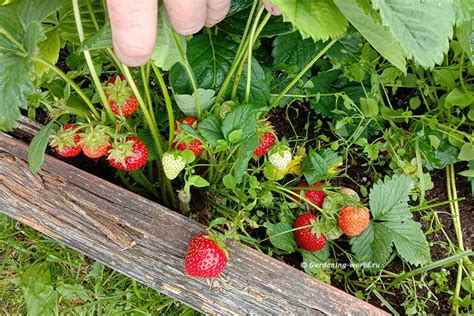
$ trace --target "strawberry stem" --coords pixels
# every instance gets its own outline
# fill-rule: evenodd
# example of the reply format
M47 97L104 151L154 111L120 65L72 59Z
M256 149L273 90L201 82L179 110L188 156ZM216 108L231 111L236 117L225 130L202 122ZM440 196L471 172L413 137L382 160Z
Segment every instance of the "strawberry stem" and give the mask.
M167 111L169 127L169 133L168 148L171 148L173 143L175 130L175 122L173 110L169 93L166 85L162 75L158 68L152 63L150 63L153 70L156 76L162 92L164 98Z
M103 89L95 68L90 54L88 50L84 50L84 55L91 75L93 79L94 84L102 102L109 116L113 123L115 123L116 119L112 111L109 103ZM84 41L84 33L82 25L80 11L79 7L78 0L73 0L73 8L75 20L79 38L81 43Z

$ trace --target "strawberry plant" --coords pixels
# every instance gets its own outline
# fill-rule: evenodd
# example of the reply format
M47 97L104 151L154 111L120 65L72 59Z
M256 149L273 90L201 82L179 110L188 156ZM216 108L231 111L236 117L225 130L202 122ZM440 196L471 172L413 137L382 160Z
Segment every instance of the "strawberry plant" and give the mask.
M231 237L286 262L296 262L305 272L395 313L470 313L472 289L472 251L465 235L473 189L464 190L469 180L474 189L474 99L473 6L469 1L414 1L408 5L402 0L312 0L232 1L227 17L217 25L186 37L175 32L162 5L160 9L156 45L149 61L141 67L129 67L121 63L114 51L107 9L103 2L10 0L0 5L0 130L11 131L22 114L45 125L30 145L29 162L33 172L39 172L45 151L80 165L86 160L109 167L108 171L124 186L211 226L208 232L191 239L183 266L189 277L218 278L232 257L227 255L223 241ZM447 308L436 301L438 297L451 302ZM452 278L438 269L452 270ZM447 192L431 195L443 186Z

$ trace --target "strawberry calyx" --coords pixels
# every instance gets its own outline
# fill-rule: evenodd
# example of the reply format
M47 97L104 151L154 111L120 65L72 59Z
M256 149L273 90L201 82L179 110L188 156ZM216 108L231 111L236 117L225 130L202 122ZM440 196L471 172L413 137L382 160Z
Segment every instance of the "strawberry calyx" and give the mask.
M135 158L136 154L133 147L135 142L133 137L125 137L124 136L115 138L114 143L112 147L108 153L108 159L120 164L124 167L126 167L126 159L130 157Z
M228 258L228 249L226 244L225 243L225 239L226 239L224 235L218 233L208 229L207 234L204 234L203 238L214 241L218 246L224 253L227 258Z
M80 131L80 127L75 124L66 124L60 128L55 135L52 136L50 144L54 147L61 151L68 147L75 147L79 146L79 142L81 141Z
M119 75L109 80L109 81L104 89L107 95L108 100L116 103L119 107L123 107L132 95L133 97L133 91L130 87L127 80L121 75Z
M82 140L78 143L87 150L93 151L95 149L105 146L109 147L110 143L109 128L101 125L94 126L92 125L86 125L82 132L80 134Z

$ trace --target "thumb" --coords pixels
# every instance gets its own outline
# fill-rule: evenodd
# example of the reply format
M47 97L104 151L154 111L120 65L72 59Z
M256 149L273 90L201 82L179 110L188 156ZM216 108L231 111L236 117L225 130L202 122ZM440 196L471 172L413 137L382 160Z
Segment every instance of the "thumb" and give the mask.
M125 64L129 66L138 66L147 62L152 52L155 45L157 25L158 0L107 0L107 4L111 25L114 50L120 60Z
M262 0L263 4L267 11L276 16L282 15L281 14L281 13L277 6L272 4L271 4L269 0Z

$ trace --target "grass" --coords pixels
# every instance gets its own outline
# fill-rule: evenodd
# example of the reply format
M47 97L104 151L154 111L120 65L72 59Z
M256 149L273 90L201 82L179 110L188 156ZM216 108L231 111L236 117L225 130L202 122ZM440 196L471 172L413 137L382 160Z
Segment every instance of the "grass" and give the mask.
M4 215L0 215L0 303L0 315L140 315L199 315L196 311L179 302L141 284L63 245Z

